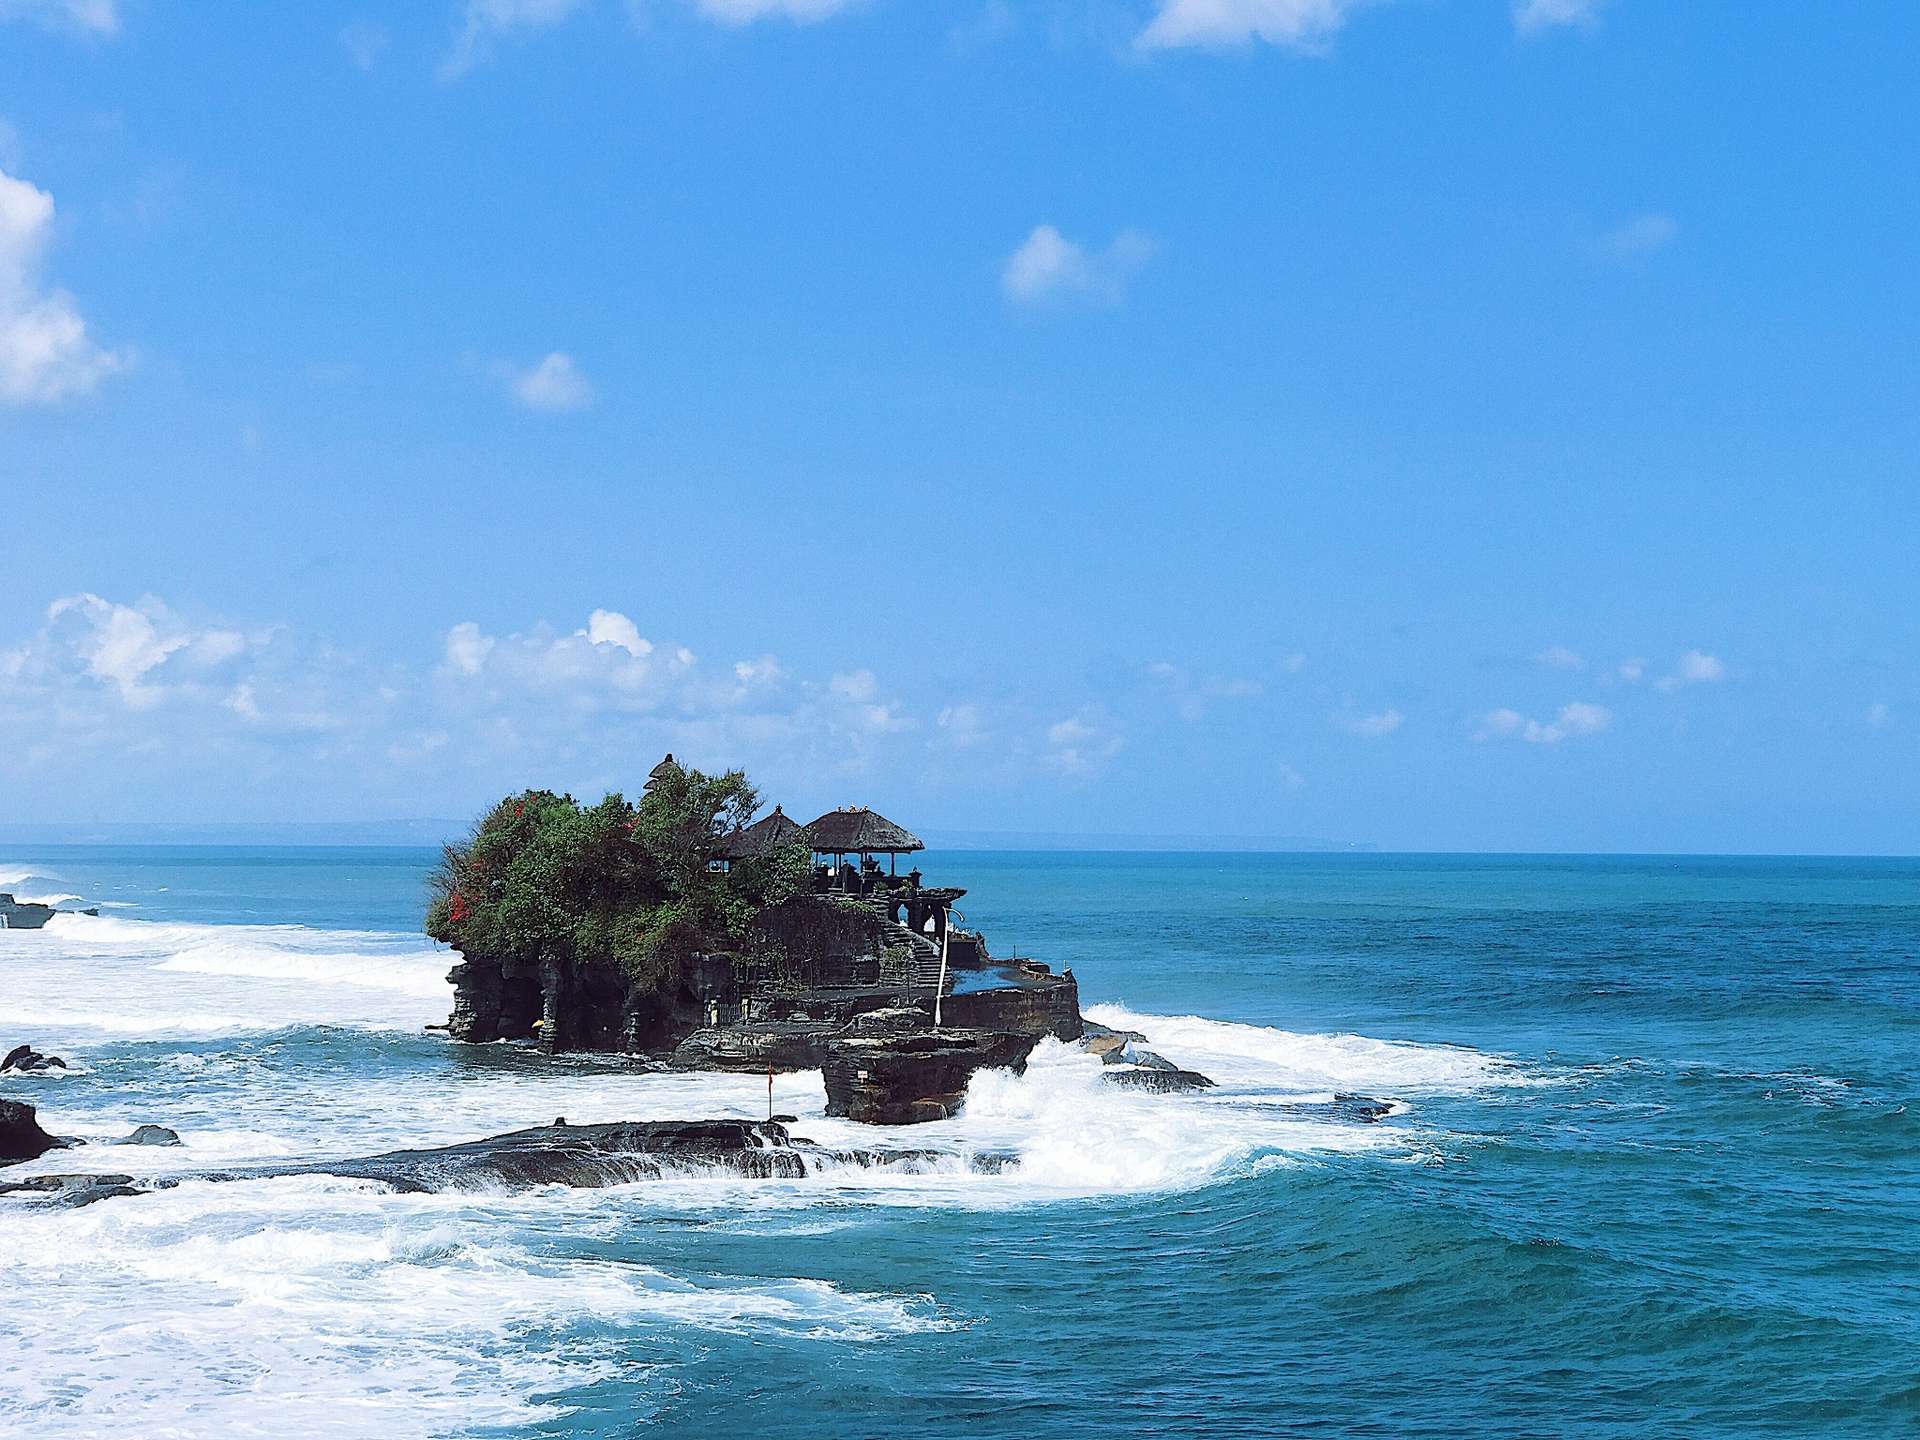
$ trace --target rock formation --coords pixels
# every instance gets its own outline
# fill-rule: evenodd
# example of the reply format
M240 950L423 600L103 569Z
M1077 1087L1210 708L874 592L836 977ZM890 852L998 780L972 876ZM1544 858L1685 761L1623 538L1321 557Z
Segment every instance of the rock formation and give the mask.
M50 1150L66 1147L66 1142L45 1132L38 1123L34 1107L26 1103L0 1098L0 1166L35 1159Z
M0 928L23 929L42 929L55 914L80 914L97 916L98 909L92 907L80 910L68 910L32 901L18 901L12 893L0 892Z

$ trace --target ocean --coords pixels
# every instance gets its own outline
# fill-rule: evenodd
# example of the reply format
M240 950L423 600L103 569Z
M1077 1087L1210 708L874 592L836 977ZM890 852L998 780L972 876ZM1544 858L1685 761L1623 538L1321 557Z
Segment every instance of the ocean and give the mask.
M63 1210L0 1198L0 1434L38 1437L869 1436L1881 1437L1920 1431L1920 861L1886 860L945 852L922 861L994 946L1073 969L1088 1013L1220 1083L1200 1097L1121 1092L1078 1050L1046 1041L1024 1076L977 1076L961 1117L860 1142L936 1147L954 1158L933 1173L827 1172L784 1183L695 1176L604 1190L407 1195L324 1176L206 1183ZM47 1129L95 1142L22 1168L150 1173L450 1142L546 1122L766 1114L764 1078L648 1074L608 1056L545 1059L512 1046L461 1047L422 1027L447 1017L449 953L420 934L426 850L17 847L0 849L0 890L102 905L100 916L0 934L0 1049L25 1041L71 1062L65 1074L0 1077L0 1094L36 1104ZM853 1140L860 1127L823 1119L818 1075L784 1075L774 1099L815 1140ZM100 1145L148 1121L180 1131L179 1150ZM1338 1094L1393 1102L1378 1124L1318 1108ZM976 1174L964 1157L992 1149L1018 1155L1010 1170Z

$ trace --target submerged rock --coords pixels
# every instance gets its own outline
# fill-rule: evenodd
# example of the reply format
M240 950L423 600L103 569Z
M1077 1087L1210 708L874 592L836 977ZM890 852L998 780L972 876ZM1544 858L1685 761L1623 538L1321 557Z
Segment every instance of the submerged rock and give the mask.
M1199 1072L1175 1067L1163 1060L1160 1065L1115 1065L1103 1071L1103 1078L1110 1082L1127 1087L1161 1093L1173 1093L1215 1088L1215 1082Z
M80 1206L104 1199L148 1193L134 1184L131 1176L115 1174L65 1173L30 1177L17 1181L0 1183L0 1196L15 1194L44 1196L52 1203L69 1206Z
M451 1146L389 1152L373 1156L204 1174L197 1178L217 1180L322 1175L371 1180L408 1192L499 1186L517 1189L550 1184L595 1188L718 1170L751 1179L798 1179L823 1165L918 1168L951 1162L952 1157L926 1149L836 1149L793 1138L783 1124L732 1119L541 1126ZM981 1167L996 1169L1004 1157L986 1157Z
M1359 1095L1336 1093L1331 1101L1277 1101L1260 1103L1249 1108L1281 1113L1292 1117L1355 1123L1375 1123L1390 1116L1395 1108L1394 1103Z
M66 1148L66 1142L45 1132L39 1125L34 1107L19 1101L0 1099L0 1166L34 1159L50 1150Z

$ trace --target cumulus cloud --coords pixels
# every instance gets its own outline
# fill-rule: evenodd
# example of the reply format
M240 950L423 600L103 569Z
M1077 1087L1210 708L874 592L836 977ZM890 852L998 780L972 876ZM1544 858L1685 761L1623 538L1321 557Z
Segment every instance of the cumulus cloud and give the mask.
M1596 22L1604 0L1515 0L1512 11L1515 30L1523 36L1531 36L1566 27L1592 27Z
M237 631L221 627L197 627L180 618L155 597L145 597L132 606L114 602L85 591L57 599L48 608L38 647L42 675L53 674L75 661L86 676L110 688L131 709L147 709L161 702L176 685L192 685L249 649L249 639Z
M1619 678L1629 684L1637 683L1643 679L1646 673L1647 663L1644 659L1635 657L1622 662L1617 668Z
M1378 712L1352 717L1342 721L1344 727L1352 733L1363 737L1378 738L1392 734L1400 728L1404 720L1403 714L1393 707Z
M1119 754L1124 744L1122 736L1099 711L1083 710L1077 714L1055 722L1045 729L1043 758L1046 764L1063 775L1082 776L1097 770Z
M1885 702L1876 702L1868 707L1865 717L1865 724L1870 729L1884 729L1892 722L1892 711Z
M204 817L242 818L260 795L328 814L346 805L399 803L457 816L507 783L549 784L581 793L635 786L657 754L669 749L700 765L744 765L771 788L845 786L865 775L941 785L1081 780L1122 750L1120 730L1098 706L1064 712L1016 698L988 706L962 697L932 706L927 722L872 669L857 666L811 677L789 673L772 654L709 665L614 607L590 610L576 626L497 627L468 619L440 631L438 654L423 665L370 659L283 627L210 623L149 597L130 602L82 591L53 602L36 632L10 645L0 636L0 786L16 804L73 809L72 777L81 774L110 808L185 800ZM42 777L69 776L63 791Z
M614 610L593 610L585 626L567 634L544 627L503 636L489 635L471 621L452 626L445 639L441 677L469 695L477 689L495 700L506 695L537 696L578 709L654 710L674 700L677 681L696 666L694 653L678 646L659 653L628 616Z
M1650 256L1667 247L1678 235L1678 223L1672 216L1664 213L1646 213L1623 220L1604 231L1598 238L1599 251L1603 257L1622 264Z
M1139 47L1150 49L1189 47L1223 48L1261 42L1306 53L1323 52L1360 0L1159 0L1156 14L1137 40Z
M51 29L62 29L98 37L112 37L118 33L120 25L117 0L0 0L0 21L23 20L34 22Z
M438 71L443 79L456 79L487 59L499 38L515 33L550 28L566 20L580 7L582 0L467 0L453 45Z
M94 344L71 296L62 290L44 288L39 281L40 262L52 232L55 211L52 197L32 184L0 171L0 402L15 405L49 404L92 391L102 379L127 365L129 357Z
M594 387L571 356L557 351L548 354L536 364L526 369L504 368L510 394L523 407L541 412L560 413L583 410L593 404L596 396Z
M1543 722L1505 707L1487 713L1475 738L1482 740L1513 739L1533 744L1552 745L1571 737L1595 734L1608 728L1613 718L1611 712L1604 707L1587 702L1576 701L1563 706L1551 722Z
M1696 649L1687 651L1677 661L1674 671L1656 682L1656 688L1669 691L1692 685L1718 683L1726 677L1726 666L1720 658Z
M1037 226L1007 260L1002 273L1002 289L1008 300L1025 305L1076 302L1112 305L1124 298L1128 285L1152 255L1152 243L1144 236L1131 230L1123 231L1103 249L1094 252L1067 238L1051 223Z

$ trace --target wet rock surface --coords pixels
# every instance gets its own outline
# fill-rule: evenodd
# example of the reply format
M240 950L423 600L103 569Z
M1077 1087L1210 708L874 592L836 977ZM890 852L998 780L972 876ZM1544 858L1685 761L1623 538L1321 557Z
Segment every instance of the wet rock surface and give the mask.
M1160 1066L1142 1065L1113 1065L1101 1072L1106 1081L1126 1087L1160 1093L1173 1093L1214 1088L1215 1082L1205 1075L1163 1062Z
M54 1205L79 1206L110 1198L148 1193L134 1184L132 1176L100 1173L69 1173L35 1176L0 1184L0 1196L17 1195L39 1198Z
M726 1172L752 1179L795 1179L829 1165L925 1167L952 1158L926 1149L843 1149L818 1145L778 1122L718 1119L540 1126L452 1146L389 1152L369 1157L213 1173L199 1177L225 1180L315 1174L374 1180L407 1192L499 1186L518 1189L549 1184L596 1188L685 1174Z
M15 1047L0 1059L0 1073L30 1073L68 1069L66 1062L59 1057L36 1052L30 1045L21 1044Z
M0 924L13 929L42 929L55 914L79 914L97 916L99 909L92 907L81 910L65 910L37 902L17 900L12 893L0 892Z
M23 1102L0 1098L0 1166L34 1159L51 1150L66 1148L67 1142L49 1134L40 1127L34 1107Z
M918 1024L918 1014L875 1013L829 1040L822 1071L827 1095L827 1114L875 1125L902 1125L949 1118L961 1109L968 1083L977 1071L992 1068L1021 1072L1040 1036L989 1030L907 1028Z
M575 1126L560 1122L450 1146L394 1151L370 1156L177 1175L138 1181L123 1174L63 1174L34 1176L0 1186L0 1194L69 1205L168 1188L186 1179L232 1182L313 1174L374 1181L408 1193L491 1188L522 1189L547 1185L598 1188L653 1179L726 1173L750 1179L798 1179L836 1166L922 1170L962 1163L979 1172L995 1172L1015 1162L1010 1154L992 1153L964 1157L930 1149L829 1147L792 1135L782 1123L718 1119L695 1121L647 1121Z
M138 1146L177 1147L184 1143L178 1133L167 1127L151 1124L142 1124L127 1136L107 1143L115 1145Z

